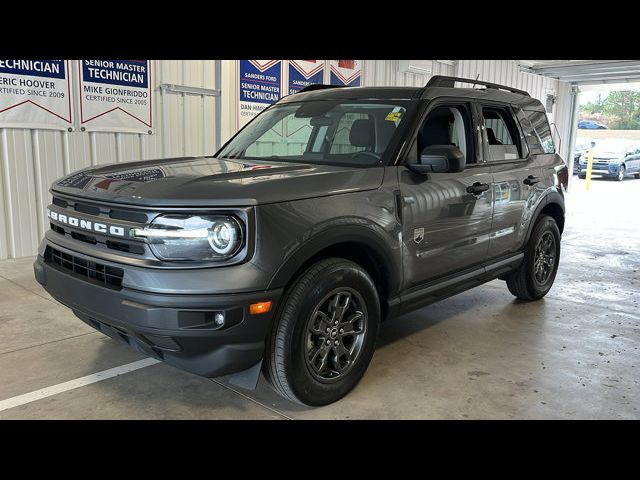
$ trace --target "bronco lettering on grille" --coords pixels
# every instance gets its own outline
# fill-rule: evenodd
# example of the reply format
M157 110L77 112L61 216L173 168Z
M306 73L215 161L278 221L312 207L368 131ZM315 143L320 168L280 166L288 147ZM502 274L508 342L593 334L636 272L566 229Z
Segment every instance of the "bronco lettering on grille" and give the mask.
M85 220L58 213L47 208L47 217L60 223L67 224L71 226L100 233L113 235L116 236L125 236L125 229L119 226L109 225L102 223Z

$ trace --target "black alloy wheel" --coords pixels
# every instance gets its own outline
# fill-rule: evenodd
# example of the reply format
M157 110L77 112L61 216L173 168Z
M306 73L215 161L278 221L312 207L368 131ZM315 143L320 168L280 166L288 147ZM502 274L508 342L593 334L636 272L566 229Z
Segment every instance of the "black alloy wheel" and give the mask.
M306 363L312 376L322 382L332 382L341 378L350 371L362 350L367 322L367 311L365 303L360 294L352 289L344 287L335 290L326 295L316 306L307 323L307 334L305 340Z
M557 251L555 238L550 231L546 231L540 238L537 244L536 248L534 268L534 274L536 282L541 286L545 285L554 269L555 263L557 257L556 252Z

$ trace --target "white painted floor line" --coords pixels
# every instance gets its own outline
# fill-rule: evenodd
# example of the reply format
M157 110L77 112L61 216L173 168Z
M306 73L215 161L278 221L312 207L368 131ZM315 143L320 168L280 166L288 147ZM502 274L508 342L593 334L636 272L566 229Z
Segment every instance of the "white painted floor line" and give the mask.
M145 358L145 359L134 362L99 372L62 383L0 401L0 411L2 411L13 408L61 393L124 374L156 364L161 361L151 358Z

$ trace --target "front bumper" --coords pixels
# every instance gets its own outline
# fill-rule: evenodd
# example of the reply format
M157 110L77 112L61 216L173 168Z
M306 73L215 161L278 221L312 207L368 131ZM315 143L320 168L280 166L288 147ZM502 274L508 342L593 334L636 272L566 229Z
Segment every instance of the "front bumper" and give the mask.
M601 165L603 166L593 166L591 171L592 175L597 175L613 177L617 177L619 171L620 165L616 164L612 164L607 166ZM580 164L580 170L579 168L580 173L586 173L587 169L587 164Z
M201 376L214 377L243 371L258 363L263 357L265 341L282 290L213 295L167 294L151 293L130 288L102 285L48 260L40 254L34 263L34 272L37 280L52 297L70 308L81 320L112 338L126 343L149 356L162 360L171 365ZM272 301L272 309L267 313L252 315L248 312L250 303ZM216 312L225 312L225 325L221 328L216 326L214 320ZM167 272L162 273L162 282L168 281ZM95 258L95 262L108 263Z

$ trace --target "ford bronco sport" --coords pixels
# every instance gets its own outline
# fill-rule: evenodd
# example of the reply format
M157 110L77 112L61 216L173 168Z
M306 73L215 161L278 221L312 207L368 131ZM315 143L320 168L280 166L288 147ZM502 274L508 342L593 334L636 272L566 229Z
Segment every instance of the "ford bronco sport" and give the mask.
M211 157L165 159L87 168L56 181L51 188L53 200L47 211L50 223L34 266L36 278L53 297L92 327L170 365L207 377L231 374L230 383L254 389L261 370L277 392L293 401L316 406L339 400L358 383L370 362L381 322L499 277L516 297L530 301L542 298L553 285L559 261L568 170L556 152L543 105L525 92L486 82L436 76L424 87L347 88L313 85L268 107ZM456 88L456 81L474 84L474 88Z

